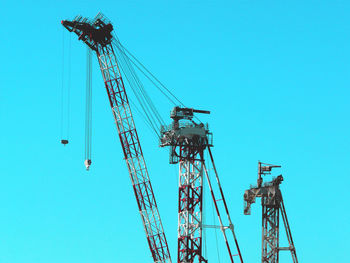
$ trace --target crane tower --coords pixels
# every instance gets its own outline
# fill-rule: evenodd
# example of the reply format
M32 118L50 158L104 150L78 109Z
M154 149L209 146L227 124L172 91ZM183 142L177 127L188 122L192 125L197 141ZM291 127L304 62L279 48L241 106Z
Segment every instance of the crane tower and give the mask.
M113 46L113 24L101 14L99 14L92 20L78 16L71 21L65 19L60 23L70 32L74 32L97 56L104 82L113 116L115 121L124 156L132 183L133 189L146 235L149 248L154 262L161 263L171 263L170 255L167 242L161 221L156 201L141 147L140 141L138 135L134 122L123 80L117 61L116 55Z
M201 124L198 125L193 122L180 123L180 120L192 121L193 113L209 113L208 111L194 110L195 109L175 107L171 113L171 117L174 122L168 127L163 127L161 131L161 140L160 147L170 146L170 164L179 163L179 193L178 216L178 263L207 262L202 255L202 210L203 188L203 178L204 158L203 153L206 147L210 145L208 139L210 135L208 128Z
M262 175L270 174L273 168L280 168L281 166L266 164L259 162L258 165L258 174L257 187L252 187L244 192L244 215L251 215L251 206L255 201L256 197L260 197L262 205L262 263L279 263L279 251L286 250L291 252L293 263L298 263L298 261L291 232L289 225L280 187L279 187L283 180L282 174L272 180L271 182L263 183ZM288 247L280 247L279 240L279 225L280 213L281 213L289 245Z
M215 166L212 154L210 148L212 145L212 135L207 125L200 123L196 123L193 119L195 113L209 114L209 111L198 110L190 108L175 107L172 111L170 116L174 122L169 126L163 126L161 132L160 147L170 147L170 163L173 164L179 163L179 186L178 219L178 263L195 263L209 262L202 256L202 228L212 226L205 226L202 221L203 197L203 179L205 174L218 217L221 226L213 226L216 228L220 228L223 234L230 259L230 262L234 262L229 243L225 231L231 229L240 260L243 263L243 261L229 213L218 175ZM220 191L221 199L216 199L209 176L204 157L204 151L208 149ZM228 226L224 226L217 202L220 200L223 202L228 220Z

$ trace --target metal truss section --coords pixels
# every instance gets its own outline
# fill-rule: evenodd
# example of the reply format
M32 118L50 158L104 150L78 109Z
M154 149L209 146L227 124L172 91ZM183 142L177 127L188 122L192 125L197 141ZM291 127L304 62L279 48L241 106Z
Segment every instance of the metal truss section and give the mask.
M204 163L203 152L209 145L209 141L210 133L208 127L201 123L197 124L192 121L194 112L208 114L208 111L197 110L190 108L175 107L172 111L170 117L174 120L171 126L161 128L160 147L170 146L170 163L174 164L179 162L179 201L178 205L179 209L178 214L178 263L195 263L208 262L202 255L202 234L203 176Z
M263 227L262 240L262 263L277 263L279 254L278 252L279 244L279 205L270 204L274 201L267 197L262 197L262 223Z
M118 133L134 192L146 235L148 244L152 255L153 261L159 263L171 263L170 255L166 238L164 232L153 191L144 159L141 147L130 108L128 99L123 81L118 65L115 52L112 45L113 41L112 31L114 26L101 14L99 14L91 21L78 15L73 21L63 20L62 24L68 31L73 32L87 45L96 52L115 122L117 127Z
M179 200L178 223L178 262L184 263L203 262L208 262L201 256L202 246L202 206L203 170L203 161L183 160L179 162Z
M210 148L212 146L212 136L208 126L202 123L197 123L193 120L194 113L209 114L211 112L190 108L174 107L170 115L173 120L171 126L161 126L160 147L170 147L170 164L179 163L180 168L179 175L179 188L178 243L178 263L208 262L202 255L202 227L209 227L220 228L223 234L231 262L234 262L227 236L225 231L229 228L232 232L233 236L241 263L243 261L236 237L234 231L233 225L229 214L227 205L216 169ZM209 188L212 196L218 218L221 226L215 226L203 225L202 219L203 191L203 180L204 172L207 179ZM215 173L216 180L219 188L221 200L224 205L225 212L227 216L228 225L224 226L217 200L210 180L203 155L207 148Z
M279 166L269 165L263 164L259 162L258 171L259 169L259 175L257 183L257 187L252 187L244 192L244 198L245 205L243 214L250 215L251 211L251 207L257 197L261 197L262 211L262 263L279 263L279 251L286 250L291 252L292 259L294 263L298 263L296 252L289 225L280 189L280 185L283 180L282 174L275 178L270 182L262 184L262 175L270 174L272 168L281 167ZM281 213L289 245L288 247L280 247L279 240L280 213Z
M148 174L137 132L136 130L125 89L120 73L112 45L100 46L97 52L100 66L113 114L116 124L121 144L136 198L148 242L154 262L171 262L170 255L166 239L161 222L152 187Z

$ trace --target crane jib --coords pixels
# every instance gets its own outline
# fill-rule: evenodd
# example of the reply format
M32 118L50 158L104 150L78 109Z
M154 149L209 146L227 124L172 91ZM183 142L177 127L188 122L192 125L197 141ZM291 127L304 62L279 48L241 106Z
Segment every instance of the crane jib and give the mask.
M76 33L83 42L96 52L104 81L110 104L117 128L127 166L132 183L134 192L143 224L149 246L154 262L171 263L169 250L152 187L143 155L139 139L133 118L123 80L121 75L112 43L112 34L113 26L108 20L99 14L94 20L90 21L79 16L72 21L63 20L62 25L70 31Z

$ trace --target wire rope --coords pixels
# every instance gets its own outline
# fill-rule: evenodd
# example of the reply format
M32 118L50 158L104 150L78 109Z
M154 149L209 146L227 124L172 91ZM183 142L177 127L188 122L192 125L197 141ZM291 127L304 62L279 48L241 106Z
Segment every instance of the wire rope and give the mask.
M158 138L159 137L158 132L159 134L159 126L164 125L164 121L161 118L155 107L152 103L149 97L145 92L141 90L143 86L132 67L126 56L121 52L117 52L117 57L118 63L126 78L130 86L144 113L148 121Z
M162 89L162 88L157 85L155 81L140 68L136 62L131 59L130 58L131 63L149 80L166 98L174 105L179 105L167 95ZM121 46L120 42L117 42L116 47L127 56L128 56L125 52L121 47ZM184 105L181 102L179 103L182 105Z
M123 64L121 63L120 59L117 58L119 62L120 67L129 84L135 95L135 96L139 103L148 121L151 126L153 131L157 134L158 134L158 132L155 126L154 121L153 119L153 122L150 115L149 112L148 114L144 104L144 103L137 92L136 91L134 87L133 80L129 78L129 74L127 73L125 68Z
M64 52L65 48L64 33L64 29L62 26L62 60L61 71L62 69L61 76L61 123L60 128L61 132L60 136L62 140L63 138L63 134L64 116L64 60L65 56Z
M70 130L70 99L71 81L71 35L70 33L69 41L69 45L68 62L68 76L67 93L67 140L69 140Z
M128 53L130 57L132 57L136 63L132 62L135 64L138 63L153 79L161 85L163 89L167 91L180 105L184 106L184 104L168 89L153 73L145 67L143 63L142 63L137 59L135 55L134 55L127 49L122 45L117 37L115 37L115 41ZM137 66L140 71L144 74L146 75L141 69ZM158 88L159 88L157 84L156 86ZM175 105L177 104L173 102Z
M92 53L90 48L87 48L86 70L86 97L85 118L85 160L88 170L90 163L91 165L91 158L92 150L91 152L92 144L92 56L91 52Z
M131 53L128 49L123 46L116 35L114 35L113 44L127 57L128 57L132 64L158 89L173 105L178 106L186 107L183 102L180 101L163 83L149 70L145 67L143 63L138 60L136 56ZM201 122L201 120L196 116L193 117L198 121ZM171 100L170 96L174 98L178 103L176 103L172 98ZM158 86L156 82L160 83L159 84ZM141 69L143 68L144 70ZM168 93L169 95L166 94Z
M161 125L165 124L159 113L153 103L146 91L142 83L139 79L135 71L130 62L131 61L130 59L123 50L123 49L117 46L117 48L121 51L120 56L123 60L126 67L129 73L132 77L133 79L133 83L137 85L134 86L139 90L141 95L149 109L154 115L154 116Z
M146 124L152 131L152 133L153 131L158 139L160 137L157 131L153 129L152 125L151 124L148 120L146 116L144 114L133 101L130 97L129 99L130 103L135 110L141 117Z

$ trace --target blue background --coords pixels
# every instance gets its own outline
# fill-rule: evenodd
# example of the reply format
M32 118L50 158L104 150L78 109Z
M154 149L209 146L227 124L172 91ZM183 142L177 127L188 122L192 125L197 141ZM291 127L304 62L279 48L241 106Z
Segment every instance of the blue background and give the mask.
M261 242L261 209L259 200L253 207L251 216L243 216L243 191L256 182L257 160L280 164L285 180L281 186L297 252L300 262L350 262L348 247L350 241L349 184L349 138L350 2L345 0L293 1L260 1L252 0L218 1L1 1L0 121L1 125L0 242L0 263L152 262L146 241L98 66L94 57L93 94L93 154L91 172L86 172L83 165L84 135L85 70L86 48L73 35L71 41L72 63L70 144L64 148L60 143L60 113L62 58L62 32L61 19L71 19L77 14L92 17L100 10L114 23L116 32L123 44L136 55L189 107L212 110L212 115L201 119L208 122L214 134L214 154L245 261L259 263ZM176 262L177 228L177 166L168 164L168 151L159 148L157 140L139 116L135 114L136 122L172 255ZM217 232L220 261L217 256L215 230L207 230L207 251L210 262L228 262L221 233ZM148 91L157 103L164 119L170 122L168 115L172 105L163 100L152 87ZM210 200L206 192L206 212L207 223L213 223ZM282 252L281 262L291 262L289 252ZM70 34L64 32L66 44Z

